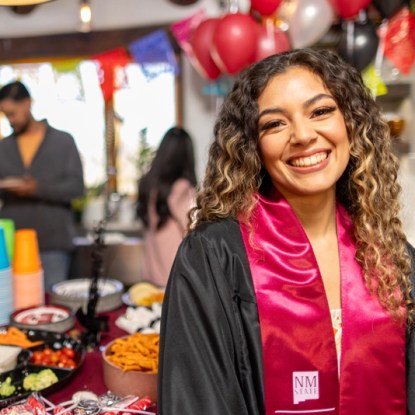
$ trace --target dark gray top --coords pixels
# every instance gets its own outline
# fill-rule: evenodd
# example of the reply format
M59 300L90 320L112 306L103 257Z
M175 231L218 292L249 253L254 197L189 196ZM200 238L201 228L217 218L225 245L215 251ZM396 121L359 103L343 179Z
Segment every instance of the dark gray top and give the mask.
M37 231L40 250L71 250L74 233L73 213L71 212L70 205L71 200L82 195L84 191L83 172L81 161L74 139L70 134L53 128L44 121L46 125L45 136L29 168L24 166L14 133L0 141L0 179L12 176L20 176L29 174L37 180L38 186L36 194L30 197L18 197L4 190L0 190L0 195L3 205L0 211L0 217L13 219L16 229L27 228L32 228Z

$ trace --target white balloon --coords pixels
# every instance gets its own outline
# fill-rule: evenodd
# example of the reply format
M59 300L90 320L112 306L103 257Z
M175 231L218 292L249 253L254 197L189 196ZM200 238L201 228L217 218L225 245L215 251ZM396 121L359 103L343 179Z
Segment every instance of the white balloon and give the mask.
M319 40L327 33L334 21L335 17L335 13L329 1L330 0L291 0L287 2L287 7L282 8L280 16L288 25L288 34L291 41L291 44L294 49L306 47L314 44Z

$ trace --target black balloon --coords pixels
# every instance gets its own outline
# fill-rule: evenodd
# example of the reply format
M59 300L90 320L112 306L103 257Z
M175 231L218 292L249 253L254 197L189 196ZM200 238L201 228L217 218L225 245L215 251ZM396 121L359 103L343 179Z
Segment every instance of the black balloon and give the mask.
M373 0L373 4L380 13L381 14L383 18L388 18L395 14L405 3L405 0Z
M364 23L354 22L348 22L349 25L355 25L349 40L347 30L343 30L339 40L338 49L339 55L345 60L356 67L360 71L366 68L373 60L376 54L379 42L379 39L374 26L370 21Z

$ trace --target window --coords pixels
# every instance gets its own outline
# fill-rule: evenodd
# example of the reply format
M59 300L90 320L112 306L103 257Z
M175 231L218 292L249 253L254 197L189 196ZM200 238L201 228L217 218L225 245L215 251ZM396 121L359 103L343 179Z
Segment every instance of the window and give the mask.
M52 126L72 134L77 144L83 162L86 186L91 187L103 183L106 179L105 125L104 104L99 84L98 73L95 62L86 60L81 62L71 71L58 71L60 65L48 63L6 65L0 66L0 84L3 85L16 79L21 80L29 89L33 97L32 112L36 119L47 119ZM176 123L176 107L175 74L171 71L163 72L153 79L147 79L138 64L132 63L116 75L120 86L114 95L115 131L117 154L117 168L118 192L124 194L136 194L138 173L136 166L140 142L140 133L145 131L148 145L156 148L165 132ZM6 118L0 117L0 133L4 137L12 132Z

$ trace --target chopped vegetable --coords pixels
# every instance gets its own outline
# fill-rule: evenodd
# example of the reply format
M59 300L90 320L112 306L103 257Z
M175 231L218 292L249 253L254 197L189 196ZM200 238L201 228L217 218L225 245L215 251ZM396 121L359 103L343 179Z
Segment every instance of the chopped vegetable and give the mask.
M34 351L32 357L31 362L38 365L51 366L73 369L77 367L75 360L76 355L74 350L68 347L64 347L58 350L54 350L48 347L42 350L38 350Z
M59 381L55 373L50 369L44 369L37 373L32 373L25 377L23 381L23 385L24 389L34 391L38 391L48 387Z
M0 395L3 397L8 397L12 395L15 392L16 388L15 386L11 384L11 378L9 377L8 376L4 382L0 384Z
M17 327L12 326L8 328L6 332L0 332L0 344L7 345L12 345L19 346L23 348L27 348L35 346L43 343L43 341L33 341L29 340L25 333Z

